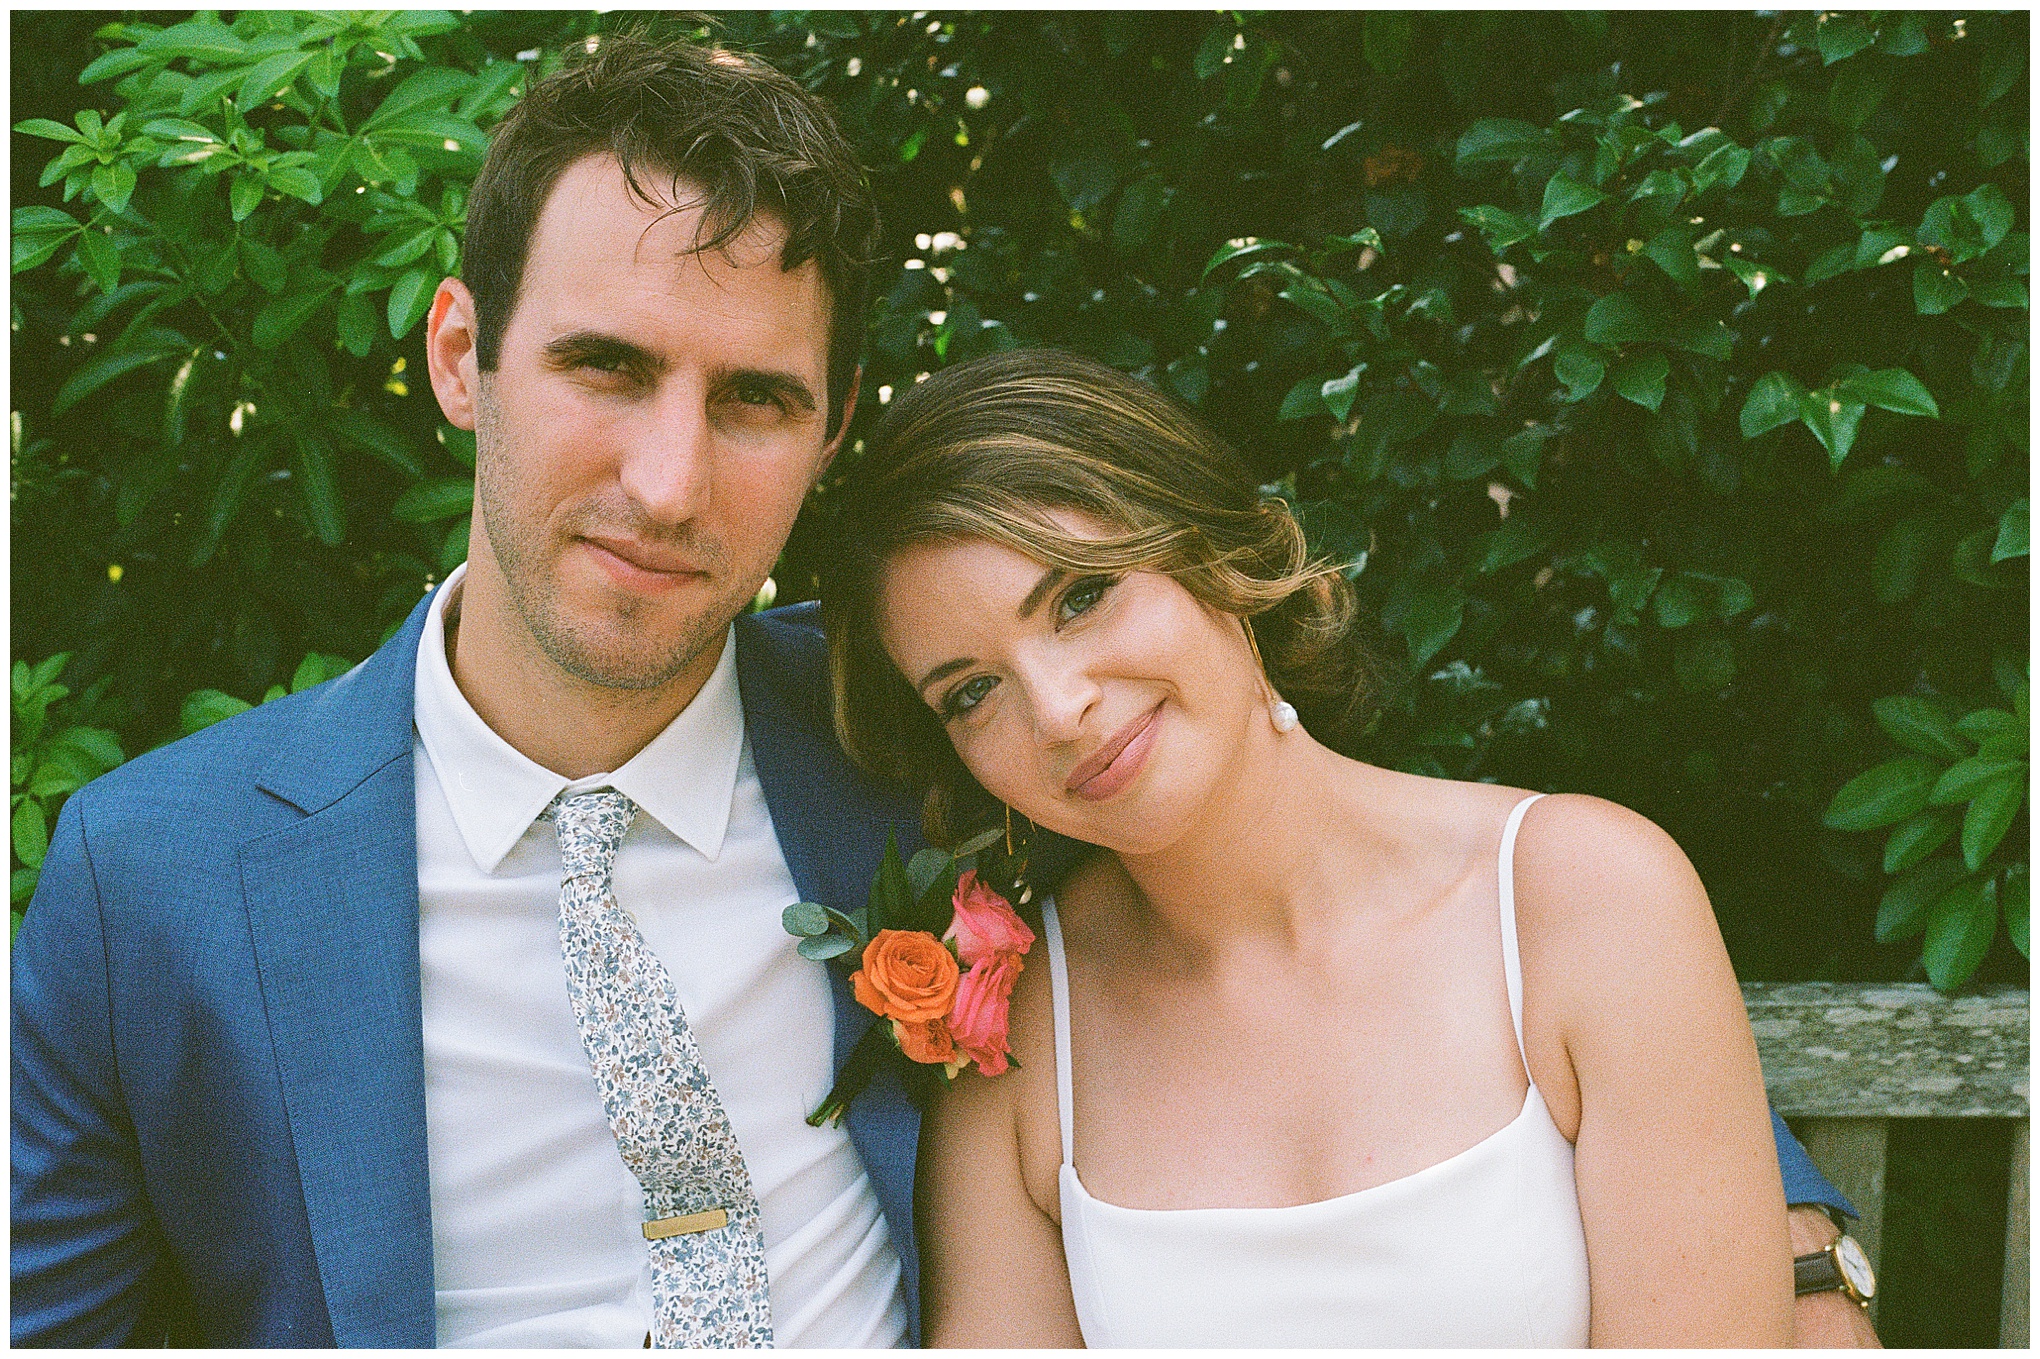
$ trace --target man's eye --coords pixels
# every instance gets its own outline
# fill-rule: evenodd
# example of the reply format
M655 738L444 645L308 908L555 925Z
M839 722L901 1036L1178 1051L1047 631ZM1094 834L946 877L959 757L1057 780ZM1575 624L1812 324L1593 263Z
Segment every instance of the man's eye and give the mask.
M1063 593L1058 605L1058 622L1065 622L1092 609L1117 582L1110 577L1085 577L1077 580Z
M941 715L946 719L962 716L980 704L996 686L998 680L992 676L981 675L964 682L948 692L943 701Z
M741 405L761 407L773 407L781 404L778 393L766 384L741 384L733 389L732 396Z

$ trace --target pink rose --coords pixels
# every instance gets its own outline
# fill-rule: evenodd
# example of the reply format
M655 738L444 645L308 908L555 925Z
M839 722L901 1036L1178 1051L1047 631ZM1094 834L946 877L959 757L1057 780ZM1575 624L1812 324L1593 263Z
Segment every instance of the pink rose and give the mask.
M958 982L954 1008L947 1021L955 1046L965 1056L976 1061L982 1074L993 1077L1007 1070L1010 995L1024 964L1016 952L999 952L980 959Z
M1004 898L978 880L975 869L960 875L953 901L953 921L944 939L954 941L958 955L965 967L975 967L980 961L996 953L1025 954L1035 940L1035 934L1017 915Z

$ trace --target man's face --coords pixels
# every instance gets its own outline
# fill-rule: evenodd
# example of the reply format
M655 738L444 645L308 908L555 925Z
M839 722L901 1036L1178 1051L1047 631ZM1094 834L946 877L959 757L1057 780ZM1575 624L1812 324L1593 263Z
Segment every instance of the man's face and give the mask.
M692 254L698 211L663 212L632 197L613 159L584 158L561 174L535 227L517 303L503 334L497 371L476 376L477 496L470 573L495 572L519 622L553 663L587 683L643 690L667 684L719 647L724 629L755 595L772 567L804 498L836 447L826 434L829 297L813 261L789 272L779 268L780 228L762 217L724 252Z

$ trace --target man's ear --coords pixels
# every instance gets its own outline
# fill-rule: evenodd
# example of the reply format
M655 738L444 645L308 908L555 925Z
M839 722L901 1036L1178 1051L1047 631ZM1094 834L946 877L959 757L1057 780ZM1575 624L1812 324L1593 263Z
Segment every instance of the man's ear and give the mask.
M479 385L474 304L471 294L458 279L448 277L441 282L427 316L426 353L431 385L447 421L459 429L475 430Z
M819 480L833 461L847 435L855 409L861 385L862 372L861 365L854 373L842 406L841 420L836 433L825 446L821 460L816 470L815 479Z

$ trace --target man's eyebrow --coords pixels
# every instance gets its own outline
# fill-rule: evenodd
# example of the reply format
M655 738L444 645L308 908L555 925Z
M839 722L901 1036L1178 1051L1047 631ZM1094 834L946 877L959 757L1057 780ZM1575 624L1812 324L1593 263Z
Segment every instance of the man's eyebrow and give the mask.
M596 331L582 330L559 336L546 343L542 352L553 362L574 362L597 357L655 370L662 366L656 356L642 347L619 337Z
M915 688L925 697L927 689L941 679L975 664L974 659L965 657L953 659L936 666L927 673Z
M1059 568L1050 568L1038 581L1017 609L1017 617L1023 620L1028 619L1057 584L1067 577L1067 573Z

